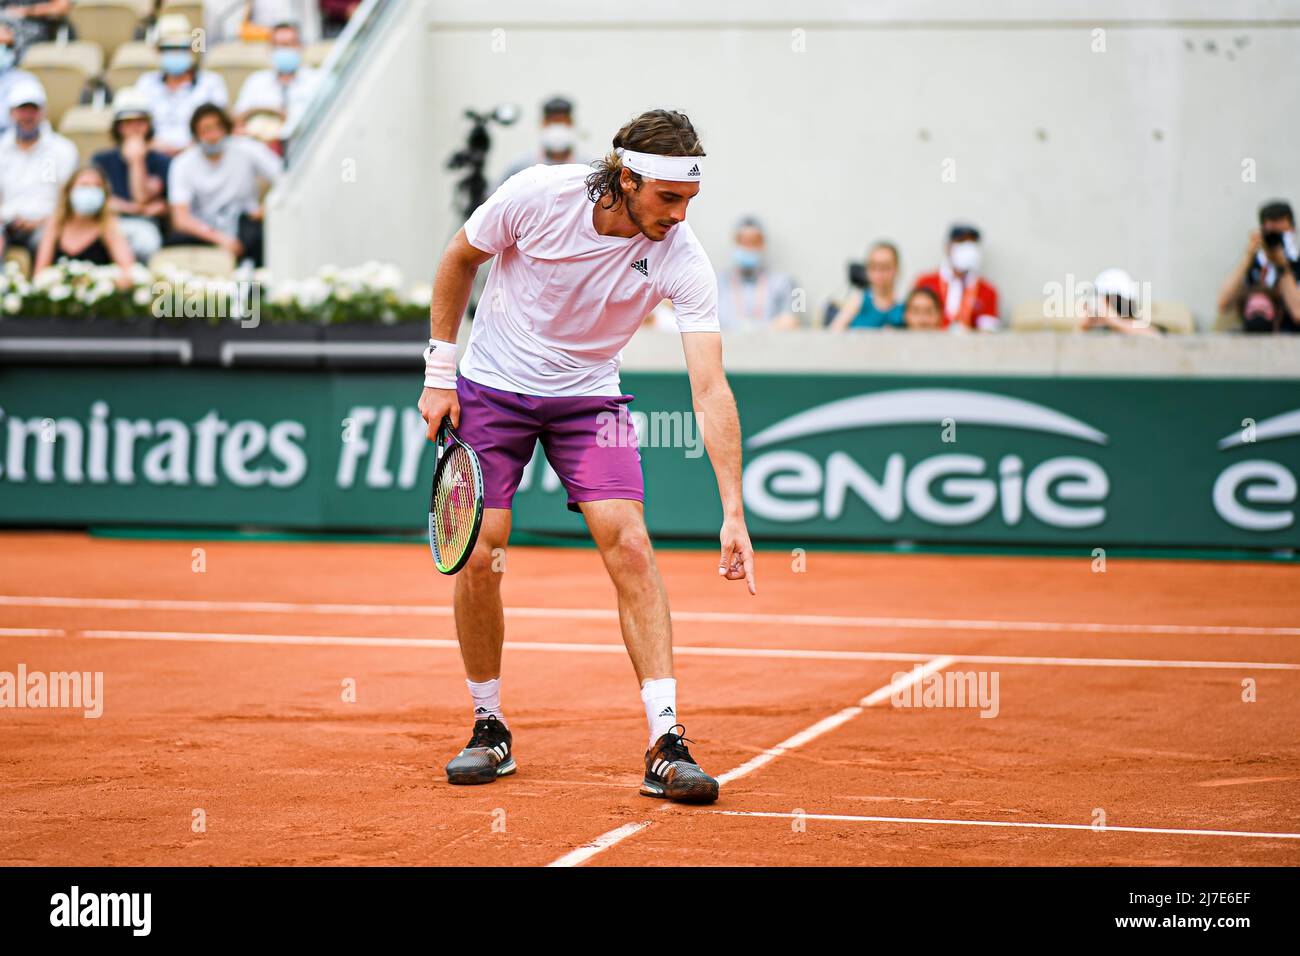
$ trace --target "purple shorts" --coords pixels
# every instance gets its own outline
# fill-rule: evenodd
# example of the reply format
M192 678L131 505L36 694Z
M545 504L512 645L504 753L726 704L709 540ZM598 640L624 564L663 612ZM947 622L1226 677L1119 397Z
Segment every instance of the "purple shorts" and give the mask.
M578 502L612 499L645 500L637 437L627 409L634 396L541 397L494 389L458 376L457 388L460 411L459 437L478 454L484 480L484 508L509 509L525 468L533 456L539 438L547 460L567 490L569 510L579 511Z

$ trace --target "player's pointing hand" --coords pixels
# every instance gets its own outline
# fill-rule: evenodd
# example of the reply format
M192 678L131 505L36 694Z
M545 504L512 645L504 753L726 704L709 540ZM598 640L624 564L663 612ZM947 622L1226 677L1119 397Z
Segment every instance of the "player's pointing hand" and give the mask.
M729 580L746 580L750 595L756 595L753 549L743 518L725 519L720 535L721 550L718 574Z

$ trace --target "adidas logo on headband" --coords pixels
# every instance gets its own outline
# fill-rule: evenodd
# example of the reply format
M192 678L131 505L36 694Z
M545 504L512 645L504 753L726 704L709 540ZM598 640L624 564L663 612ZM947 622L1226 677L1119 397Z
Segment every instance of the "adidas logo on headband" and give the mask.
M702 167L708 163L701 163L697 157L677 155L665 155L646 153L619 147L615 151L626 167L639 174L656 180L673 181L700 181L702 177Z

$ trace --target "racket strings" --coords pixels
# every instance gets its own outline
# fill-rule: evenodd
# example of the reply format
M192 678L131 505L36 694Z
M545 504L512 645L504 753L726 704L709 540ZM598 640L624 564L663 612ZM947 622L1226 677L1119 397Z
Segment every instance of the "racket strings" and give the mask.
M472 544L476 510L475 473L469 452L460 444L453 444L445 453L445 458L434 495L435 540L443 562L448 565L454 564Z

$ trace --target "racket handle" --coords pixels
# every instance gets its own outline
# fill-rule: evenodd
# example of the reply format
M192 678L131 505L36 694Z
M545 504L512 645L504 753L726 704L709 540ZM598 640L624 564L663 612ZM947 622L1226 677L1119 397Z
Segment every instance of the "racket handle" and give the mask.
M440 459L445 451L449 448L455 438L452 428L451 420L449 416L445 416L439 426L437 441L437 458Z

